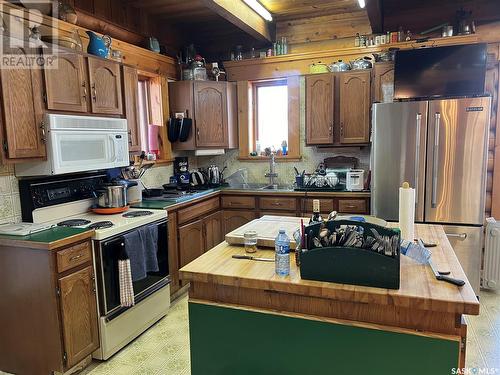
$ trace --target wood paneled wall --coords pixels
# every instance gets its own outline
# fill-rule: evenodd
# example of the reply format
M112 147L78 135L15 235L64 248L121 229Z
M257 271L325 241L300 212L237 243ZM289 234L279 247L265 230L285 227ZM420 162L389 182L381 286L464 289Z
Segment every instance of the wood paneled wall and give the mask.
M485 84L485 91L492 96L492 101L490 121L490 127L488 149L487 186L486 205L485 212L486 210L486 217L491 216L493 207L492 204L493 182L494 164L494 159L498 110L498 85L499 79L498 72L499 74L498 65L498 44L490 44L488 47L488 63Z

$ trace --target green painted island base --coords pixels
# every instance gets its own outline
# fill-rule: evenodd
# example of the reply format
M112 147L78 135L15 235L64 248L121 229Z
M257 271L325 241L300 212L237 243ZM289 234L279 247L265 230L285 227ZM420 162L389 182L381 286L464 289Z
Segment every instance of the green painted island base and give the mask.
M337 375L365 374L376 375L444 375L452 373L452 369L459 366L460 337L421 334L407 330L353 325L342 322L299 315L286 315L259 310L248 310L225 305L208 304L189 301L189 317L192 375L259 375L263 374L286 375L332 374Z

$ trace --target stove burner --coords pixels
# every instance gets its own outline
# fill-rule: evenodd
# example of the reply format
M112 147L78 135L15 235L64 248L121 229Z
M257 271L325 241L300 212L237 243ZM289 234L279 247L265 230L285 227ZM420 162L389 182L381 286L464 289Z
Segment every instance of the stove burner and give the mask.
M87 227L90 229L103 229L112 227L114 224L110 221L100 221L91 224Z
M65 220L56 224L58 225L56 226L71 227L81 226L91 223L91 221L84 219L68 219L70 220Z
M153 212L152 211L142 210L140 211L134 211L128 212L122 215L123 217L128 218L132 218L144 216L148 216L153 214Z

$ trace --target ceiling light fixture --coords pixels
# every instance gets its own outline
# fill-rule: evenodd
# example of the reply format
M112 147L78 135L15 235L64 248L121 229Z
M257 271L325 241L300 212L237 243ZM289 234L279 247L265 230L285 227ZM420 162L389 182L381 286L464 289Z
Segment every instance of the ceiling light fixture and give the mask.
M358 0L359 7L361 8L365 8L365 0Z
M263 18L268 21L272 21L273 19L271 13L261 4L256 0L242 0L251 8Z

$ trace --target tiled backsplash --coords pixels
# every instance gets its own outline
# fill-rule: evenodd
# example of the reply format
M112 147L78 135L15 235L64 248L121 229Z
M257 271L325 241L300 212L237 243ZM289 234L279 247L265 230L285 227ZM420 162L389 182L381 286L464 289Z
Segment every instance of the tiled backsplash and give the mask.
M7 165L0 165L0 223L19 222L21 221L21 211L19 191L17 179L14 175L14 171L13 166Z

